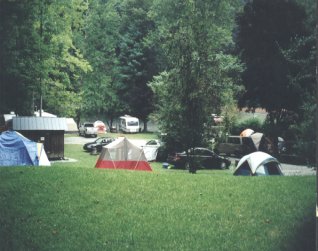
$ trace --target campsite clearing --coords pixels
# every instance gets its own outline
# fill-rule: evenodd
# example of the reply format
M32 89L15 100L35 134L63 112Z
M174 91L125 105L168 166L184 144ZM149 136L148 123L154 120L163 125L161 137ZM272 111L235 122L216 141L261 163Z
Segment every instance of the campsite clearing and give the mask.
M137 172L126 170L108 170L94 168L98 156L90 155L81 150L82 145L65 145L66 155L79 161L67 163L55 163L50 167L9 167L0 169L0 246L5 250L181 250L287 250L291 251L302 250L314 250L315 238L314 234L315 224L315 176L243 177L234 177L230 171L208 170L200 171L195 175L190 175L187 171L163 169L161 163L151 163L153 172Z

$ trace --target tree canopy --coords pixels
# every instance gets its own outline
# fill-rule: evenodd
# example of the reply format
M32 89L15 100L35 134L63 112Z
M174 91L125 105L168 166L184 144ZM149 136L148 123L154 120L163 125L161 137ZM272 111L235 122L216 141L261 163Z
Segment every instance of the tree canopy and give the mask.
M14 111L20 115L30 115L40 107L58 115L76 117L78 122L81 118L106 118L111 126L113 119L125 114L137 116L146 123L150 115L158 120L162 132L167 133L167 145L173 150L185 149L205 144L207 130L213 121L211 114L219 114L224 116L225 131L229 131L237 113L237 104L251 108L264 107L269 113L270 122L280 126L280 130L288 128L294 124L299 137L307 137L303 132L308 125L298 124L305 118L309 118L312 111L315 73L315 37L313 32L316 19L311 7L315 0L255 0L251 1L233 0L217 0L213 1L195 0L74 0L70 1L48 0L32 0L28 1L2 0L0 7L0 114Z
M159 101L157 111L162 131L167 133L166 140L176 149L187 149L204 143L204 137L205 125L213 113L219 113L222 106L222 95L232 89L233 79L228 75L236 66L236 61L234 57L227 53L226 49L232 41L231 32L235 6L232 1L216 1L212 2L200 1L158 1L155 6L154 17L158 26L158 39L161 43L167 64L166 70L153 80L152 85Z
M313 93L315 89L315 81L314 56L315 52L314 37L312 30L312 19L304 7L307 7L309 0L303 6L294 1L258 0L254 0L246 4L242 13L237 16L238 27L236 34L236 43L238 47L241 59L245 64L245 69L242 75L242 82L245 87L245 91L239 102L241 107L246 106L252 108L263 107L269 112L267 132L276 140L278 136L288 135L289 130L296 124L300 123L308 114L304 116Z
M245 5L243 13L239 15L237 19L238 23L237 42L241 55L242 60L246 63L246 68L242 76L246 91L241 100L241 105L255 108L260 106L270 112L279 111L283 109L290 110L295 110L299 105L301 101L299 94L299 90L300 86L294 85L290 82L288 77L291 72L290 67L284 52L290 48L292 41L305 35L306 31L304 23L305 17L305 12L300 6L291 1L261 0L255 0Z
M13 110L20 114L32 114L34 107L40 108L39 100L42 96L44 105L50 107L52 112L56 112L62 116L73 116L79 101L77 94L80 88L77 81L81 72L86 72L90 70L90 66L76 47L73 42L73 30L80 29L82 14L87 6L83 0L75 0L71 2L63 3L59 1L32 0L27 2L21 1L1 1L0 5L1 19L0 28L1 40L0 44L1 66L1 110L3 114L9 110Z

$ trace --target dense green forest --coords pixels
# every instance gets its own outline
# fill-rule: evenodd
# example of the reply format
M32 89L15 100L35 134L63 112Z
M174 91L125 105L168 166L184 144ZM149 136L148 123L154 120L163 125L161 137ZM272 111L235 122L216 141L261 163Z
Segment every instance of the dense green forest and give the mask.
M150 116L159 122L161 130L169 133L166 141L178 149L203 143L207 124L211 123L211 114L223 114L225 130L230 131L236 119L237 107L264 108L269 114L264 131L274 135L281 135L302 141L303 152L313 152L315 99L315 0L210 0L49 0L1 0L0 5L0 114L14 111L19 115L31 115L35 109L43 109L64 117L72 117L79 121L82 117L103 116L111 124L114 118L124 114L130 114L138 117L146 123Z

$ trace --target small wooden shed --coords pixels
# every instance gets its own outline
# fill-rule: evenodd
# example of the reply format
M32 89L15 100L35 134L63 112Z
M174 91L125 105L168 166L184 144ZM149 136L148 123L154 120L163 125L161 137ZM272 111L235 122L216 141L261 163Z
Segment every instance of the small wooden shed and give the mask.
M49 159L64 159L64 133L67 128L66 122L66 118L42 117L14 117L12 127L13 130L17 131L26 137L36 142L43 142L45 150Z

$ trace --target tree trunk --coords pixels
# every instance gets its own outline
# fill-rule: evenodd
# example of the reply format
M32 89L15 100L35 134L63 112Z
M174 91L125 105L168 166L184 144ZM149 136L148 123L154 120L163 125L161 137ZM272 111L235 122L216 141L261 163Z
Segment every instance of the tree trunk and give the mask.
M110 126L109 124L110 129L110 131L113 125L113 117L111 115L110 120Z
M79 128L80 122L80 116L81 118L80 112L77 112L75 119L75 121L77 125L78 129Z
M148 121L146 120L143 121L144 127L143 132L148 132L148 126L147 125Z
M277 112L275 111L269 113L270 121L270 130L266 133L269 140L269 141L267 144L266 149L267 153L268 153L274 156L274 157L278 157L279 152L278 149L278 137L280 136L279 133L279 129L281 121L281 112Z
M196 164L197 164L194 158L194 148L190 149L190 154L188 150L187 152L187 160L189 164L189 173L196 174L197 168L196 169Z

